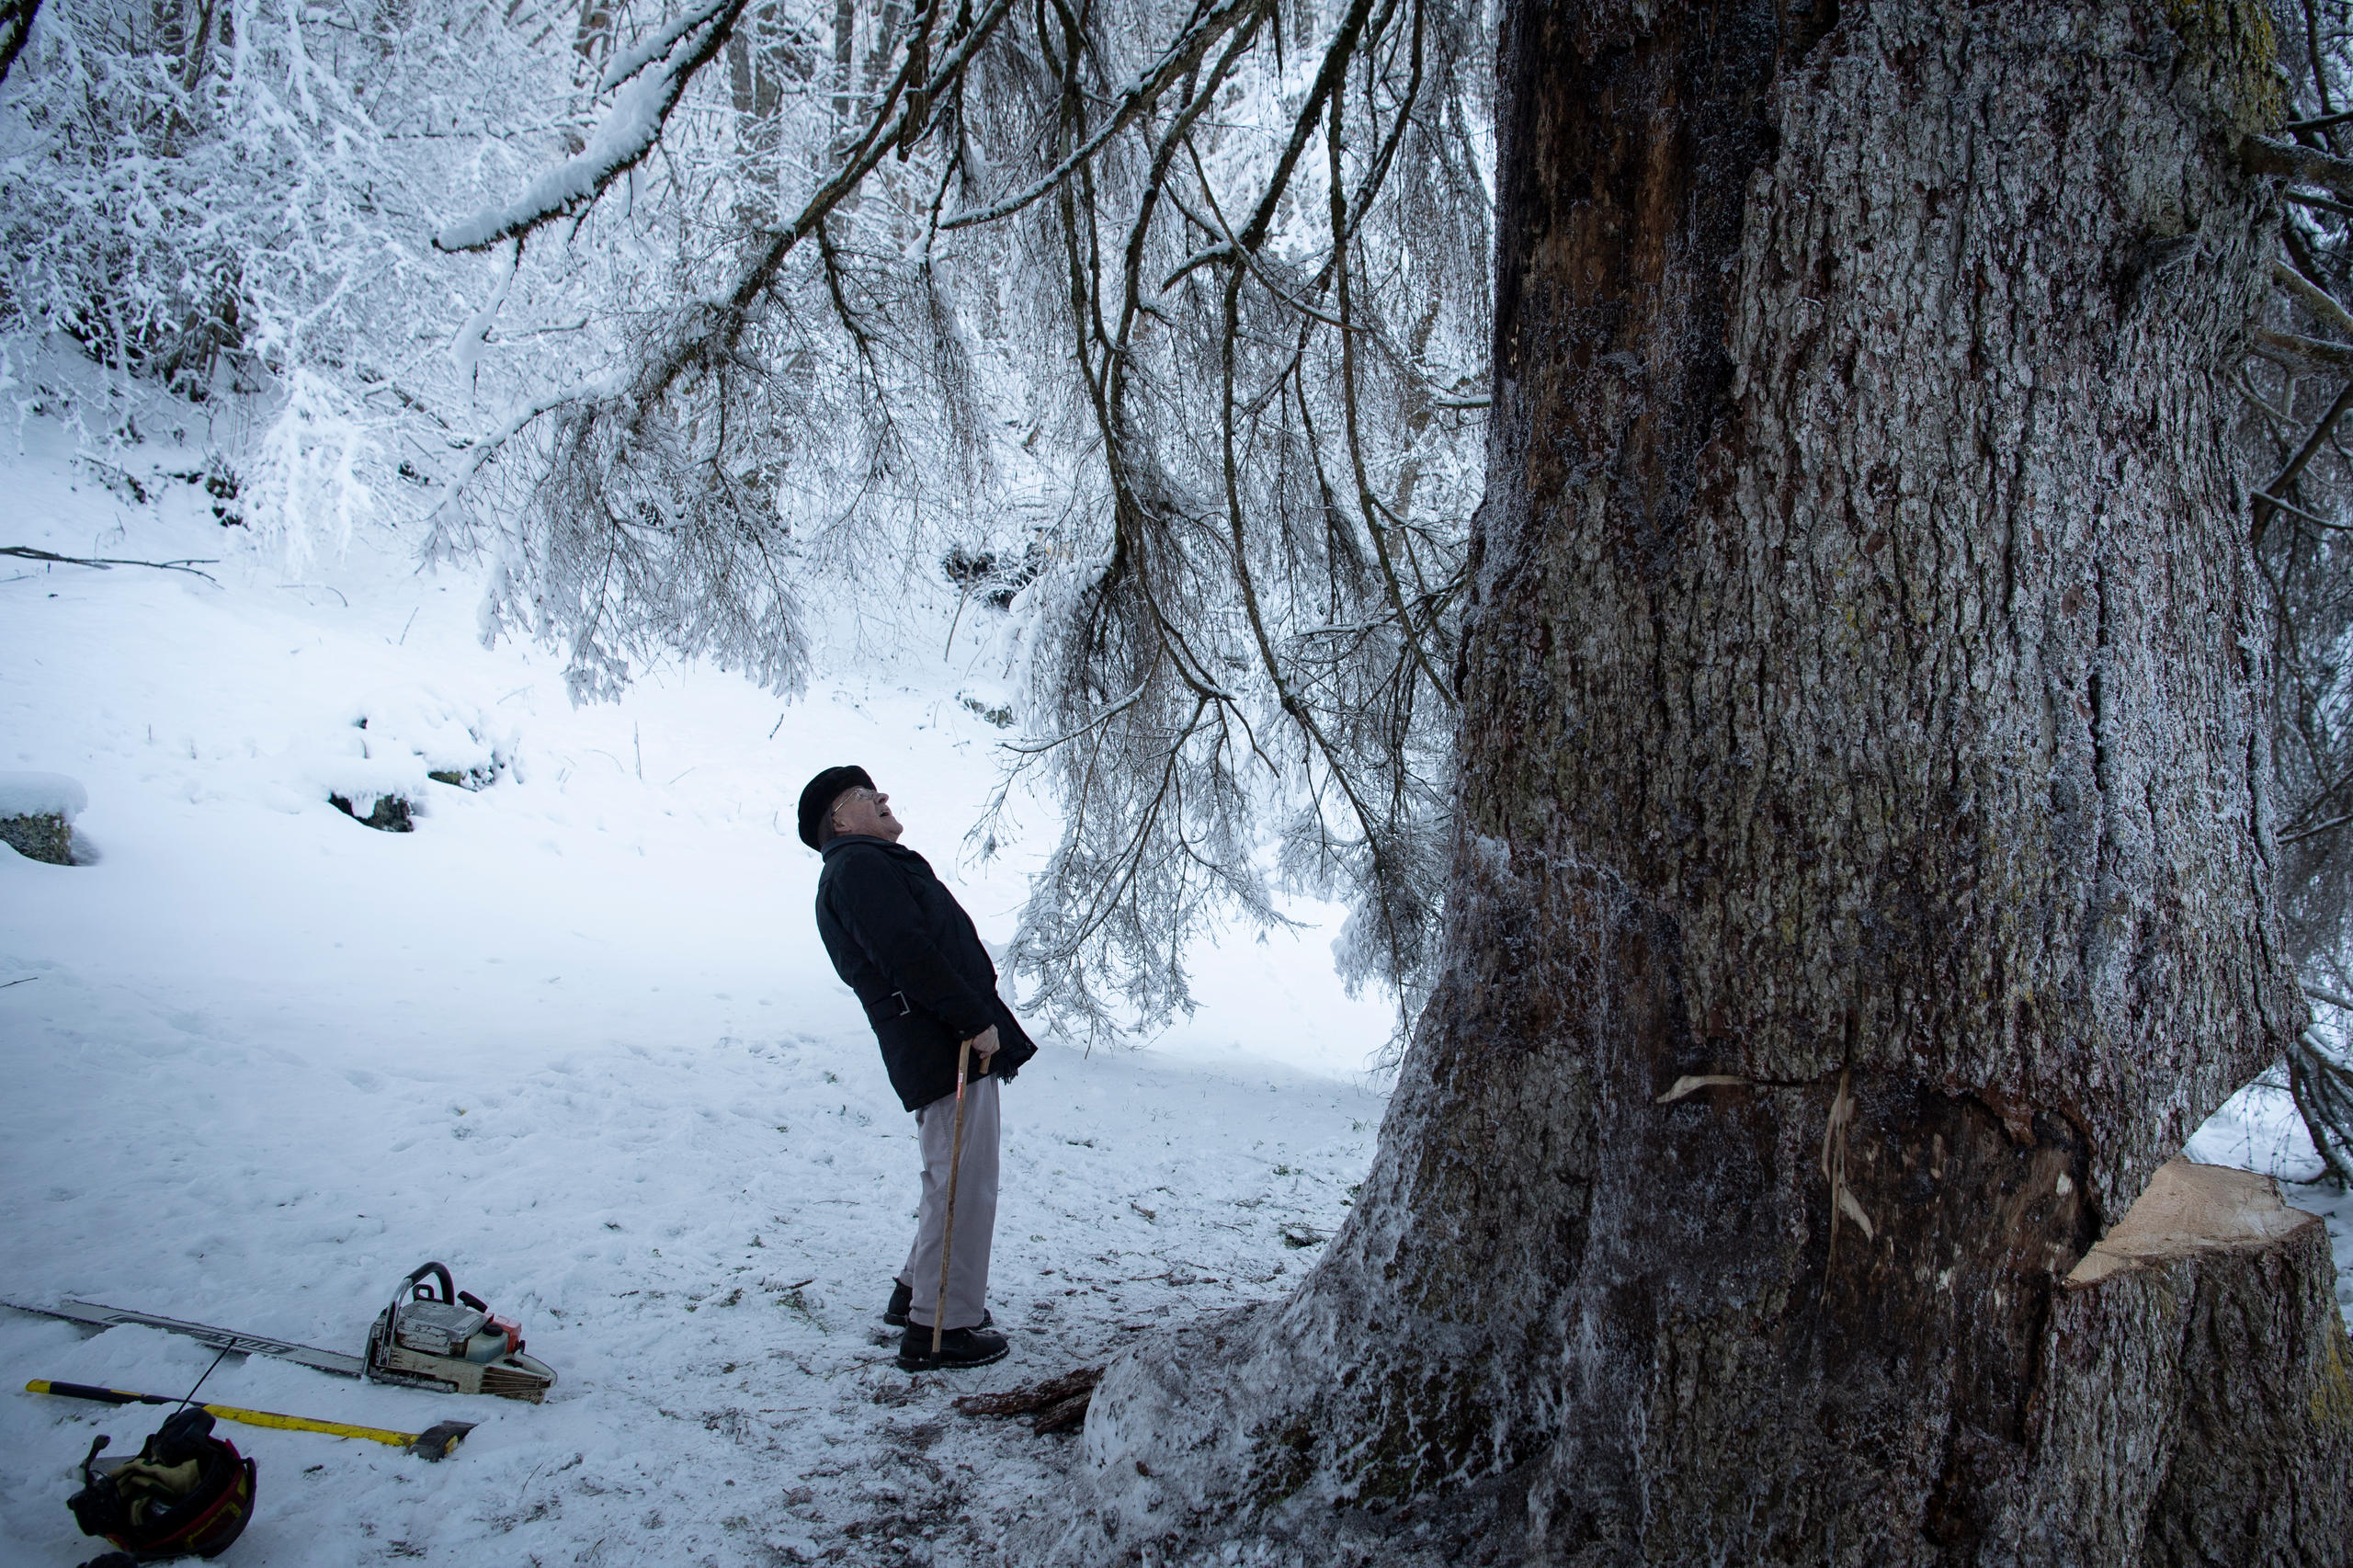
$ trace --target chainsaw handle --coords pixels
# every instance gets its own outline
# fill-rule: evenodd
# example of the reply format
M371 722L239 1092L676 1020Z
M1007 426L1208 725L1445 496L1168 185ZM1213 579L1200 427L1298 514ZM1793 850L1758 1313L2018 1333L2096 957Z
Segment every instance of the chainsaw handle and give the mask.
M412 1299L433 1301L429 1287L419 1284L429 1274L438 1278L441 1293L439 1300L445 1303L456 1303L457 1295L450 1271L440 1262L431 1261L416 1267L404 1280L399 1290L411 1292ZM399 1300L400 1292L396 1291L395 1299Z
M430 1284L420 1283L429 1275L438 1277L444 1302L455 1302L454 1282L447 1267L438 1261L428 1261L414 1269L398 1284L386 1308L369 1330L360 1374L363 1381L374 1381L370 1375L377 1366L380 1352L388 1351L392 1342L400 1306L408 1299L432 1300Z

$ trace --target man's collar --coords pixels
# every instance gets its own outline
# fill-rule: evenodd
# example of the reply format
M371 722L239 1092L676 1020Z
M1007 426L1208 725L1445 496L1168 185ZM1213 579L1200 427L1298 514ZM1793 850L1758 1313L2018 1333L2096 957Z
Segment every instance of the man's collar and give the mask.
M897 849L903 847L892 841L878 835L867 835L837 834L825 844L820 853L828 859L838 847L853 845L872 845L887 849Z

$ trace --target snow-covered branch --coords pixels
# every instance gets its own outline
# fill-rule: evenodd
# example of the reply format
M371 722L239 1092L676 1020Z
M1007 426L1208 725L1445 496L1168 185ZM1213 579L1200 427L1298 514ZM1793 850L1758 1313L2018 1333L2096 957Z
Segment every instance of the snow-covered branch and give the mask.
M442 228L433 238L436 248L451 253L481 250L527 234L546 223L585 210L618 178L637 166L654 148L672 112L697 72L719 53L747 0L716 0L689 23L665 29L655 37L664 45L658 65L640 59L620 74L624 83L603 120L582 151L541 176L513 201Z
M460 537L449 528L451 514L484 465L521 433L547 415L577 403L610 394L610 383L600 381L585 387L546 394L510 411L495 428L467 448L457 472L448 481L426 518L428 528L427 558L438 558L453 553Z
M687 10L652 32L631 49L613 54L599 80L598 92L612 92L657 60L668 56L678 42L689 33L718 19L728 7L728 0L705 0L705 4Z

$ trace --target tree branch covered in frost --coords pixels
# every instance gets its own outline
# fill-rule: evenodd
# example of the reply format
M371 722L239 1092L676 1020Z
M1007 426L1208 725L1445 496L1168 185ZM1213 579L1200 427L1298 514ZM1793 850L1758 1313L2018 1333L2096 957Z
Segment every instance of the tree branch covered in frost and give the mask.
M1186 947L1233 916L1270 922L1286 890L1347 903L1343 967L1417 1004L1438 908L1462 542L1478 494L1487 364L1488 11L1467 0L711 0L561 10L533 0L323 0L294 14L243 0L52 0L0 120L0 155L42 177L0 188L0 219L28 268L0 283L8 326L68 331L103 358L205 392L226 377L282 411L257 477L271 494L375 499L381 526L419 527L431 558L480 557L492 570L484 622L565 645L576 695L608 696L661 653L706 656L790 690L812 658L802 607L936 562L993 562L997 636L1024 734L1005 761L1060 805L1063 833L1032 898L1013 957L1041 1005L1081 1026L1150 1021L1187 1006Z
M728 55L732 150L666 119L665 211L705 241L680 250L684 297L633 317L625 367L600 393L533 401L463 463L468 475L503 466L507 443L531 440L514 524L445 504L440 536L454 548L496 540L498 615L573 647L575 690L607 695L658 646L701 652L787 684L808 658L792 592L803 562L858 558L870 537L1024 560L1010 633L1029 736L1007 752L1013 777L1044 783L1063 808L1063 837L1039 879L1012 956L1039 1006L1089 1028L1161 1018L1188 1006L1185 948L1231 917L1273 922L1279 888L1342 899L1351 911L1338 951L1346 973L1395 987L1409 1017L1427 979L1441 881L1450 665L1466 521L1478 494L1486 350L1486 104L1484 12L1424 0L1358 0L1280 12L1258 0L1017 6L926 4L745 10L751 60ZM682 52L693 27L683 16L650 32ZM719 99L682 82L676 116ZM1007 512L1038 519L1008 538Z
M680 443L681 431L659 426L634 448L606 444L613 426L599 399L563 410L553 429L554 458L533 506L537 526L509 533L495 562L485 613L572 646L566 679L575 699L618 696L633 670L664 651L713 658L775 689L797 689L806 672L801 639L774 633L800 620L794 573L778 540L739 525L763 498L746 495L720 452Z

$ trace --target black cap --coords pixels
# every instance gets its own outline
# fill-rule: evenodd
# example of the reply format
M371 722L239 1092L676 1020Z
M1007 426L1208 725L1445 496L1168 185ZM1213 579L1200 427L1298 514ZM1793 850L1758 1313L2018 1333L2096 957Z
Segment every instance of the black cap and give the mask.
M798 809L799 836L813 849L821 847L817 830L822 818L836 798L852 788L874 789L873 780L864 768L853 766L828 767L810 780L801 795Z

